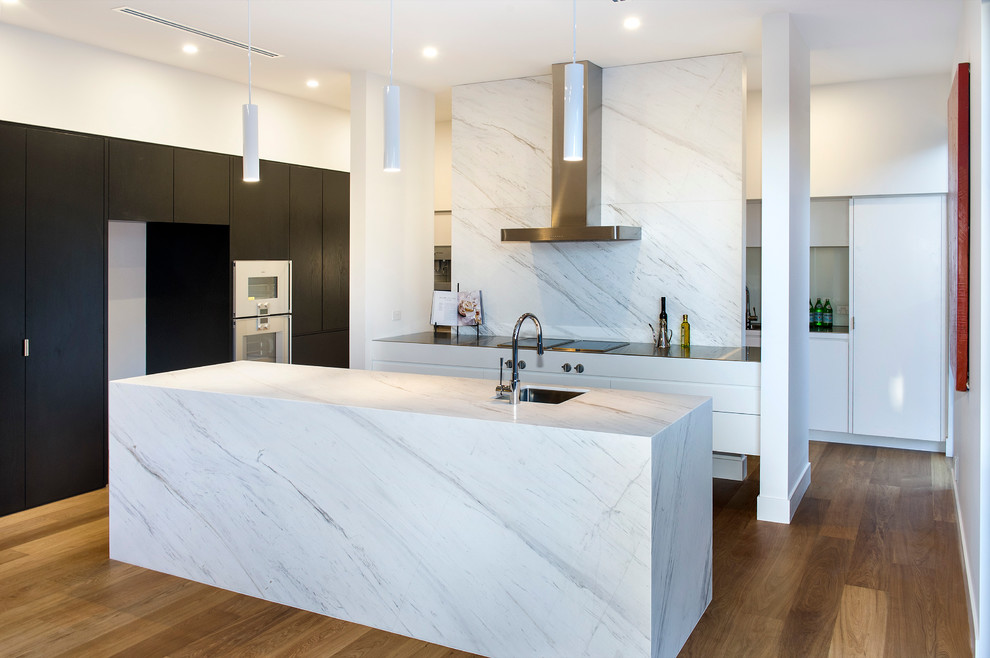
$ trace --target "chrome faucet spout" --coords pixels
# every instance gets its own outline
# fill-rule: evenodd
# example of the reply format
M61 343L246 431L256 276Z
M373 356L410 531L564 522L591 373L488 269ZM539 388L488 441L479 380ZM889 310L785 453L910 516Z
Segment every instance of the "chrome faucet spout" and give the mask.
M518 350L518 343L520 330L523 323L527 318L532 320L537 330L537 353L540 355L544 354L542 327L537 317L531 313L528 312L521 315L515 324L512 335L512 368L511 391L511 404L516 405L519 401L519 376L518 371L519 367Z

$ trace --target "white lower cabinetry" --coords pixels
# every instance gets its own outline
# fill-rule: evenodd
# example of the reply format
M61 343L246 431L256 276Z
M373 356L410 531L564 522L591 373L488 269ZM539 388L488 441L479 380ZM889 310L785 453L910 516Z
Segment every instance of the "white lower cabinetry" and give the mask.
M713 401L713 450L719 452L760 455L760 363L749 362L547 351L541 358L532 350L520 350L520 358L527 366L519 372L521 382L560 386L620 389L711 397ZM438 345L389 341L374 341L372 369L376 370L486 379L497 382L499 375L499 358L510 360L511 350L502 348ZM507 384L511 377L511 369L505 368L502 380ZM576 372L579 364L584 372Z
M812 334L810 340L809 429L836 432L849 432L849 347L848 334Z

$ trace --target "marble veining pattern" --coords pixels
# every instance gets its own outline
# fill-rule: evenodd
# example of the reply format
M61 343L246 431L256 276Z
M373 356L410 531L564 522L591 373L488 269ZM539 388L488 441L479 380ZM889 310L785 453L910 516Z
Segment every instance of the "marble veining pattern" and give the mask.
M489 656L674 656L710 600L711 516L711 404L708 399L644 394L626 410L640 418L623 427L623 411L612 406L612 430L554 426L487 417L483 407L462 406L455 391L490 385L468 380L240 362L110 383L111 557L247 594ZM453 395L454 415L436 415L434 398ZM607 413L610 400L598 397L588 406ZM654 416L654 432L642 432L643 418ZM534 411L550 424L549 411Z
M692 342L697 345L730 346L743 344L743 119L745 106L742 56L733 54L604 69L603 79L602 223L642 226L643 240L629 243L500 243L501 227L550 225L550 76L459 86L453 90L453 210L452 217L453 279L465 289L483 289L486 309L486 332L506 335L521 312L534 311L554 336L648 341L659 310L659 296L666 296L676 344L681 315L687 312L692 323Z

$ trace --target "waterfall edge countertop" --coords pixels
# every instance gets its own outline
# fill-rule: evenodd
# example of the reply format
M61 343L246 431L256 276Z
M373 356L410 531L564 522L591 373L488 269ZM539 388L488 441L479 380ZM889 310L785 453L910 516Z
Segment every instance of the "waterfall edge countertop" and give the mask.
M760 362L760 347L728 347L695 345L685 349L678 345L662 350L651 343L630 343L603 353L609 355L710 360L745 362ZM435 334L431 331L376 339L376 341L431 345L448 345L474 347L496 348L512 339L508 336L476 336L473 330L462 330L460 337L453 333L439 333ZM532 347L520 345L520 349L536 349ZM545 342L550 337L545 336Z
M352 407L579 430L651 437L704 402L706 397L577 387L567 387L588 391L562 404L522 403L512 406L507 399L495 399L491 382L475 379L285 364L237 361L228 363L156 374L116 381L125 384L244 396L250 396Z
M592 389L558 405L494 400L490 381L240 361L110 382L110 558L309 611L492 657L531 658L614 656L675 657L712 599L712 401L705 397Z

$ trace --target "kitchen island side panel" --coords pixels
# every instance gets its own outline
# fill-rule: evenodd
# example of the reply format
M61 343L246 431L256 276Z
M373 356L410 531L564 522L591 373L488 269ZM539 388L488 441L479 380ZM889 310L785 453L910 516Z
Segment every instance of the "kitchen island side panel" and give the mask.
M673 656L696 624L710 598L710 460L687 458L695 452L710 454L710 400L702 404L653 438L183 390L111 383L111 558L304 609L488 656ZM658 589L698 585L700 591L671 590L674 606L655 607ZM677 488L702 482L708 493L696 501L697 487ZM653 639L678 646L660 649Z

